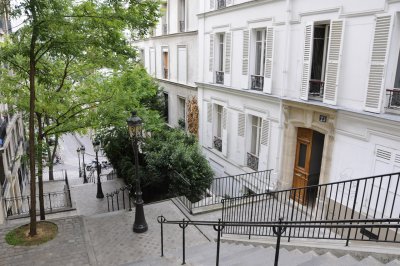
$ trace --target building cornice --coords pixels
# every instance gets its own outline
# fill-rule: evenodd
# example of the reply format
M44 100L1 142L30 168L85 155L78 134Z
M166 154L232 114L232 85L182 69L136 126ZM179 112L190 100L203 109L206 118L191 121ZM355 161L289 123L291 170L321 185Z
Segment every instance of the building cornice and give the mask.
M173 81L164 79L157 78L153 78L158 82L161 83L165 83L181 87L185 87L184 88L192 90L197 91L197 87L195 86L190 85L186 84Z
M198 31L196 30L194 31L190 31L175 33L162 35L146 38L132 42L133 44L141 42L146 41L157 39L163 39L177 37L188 36L197 35L198 33Z

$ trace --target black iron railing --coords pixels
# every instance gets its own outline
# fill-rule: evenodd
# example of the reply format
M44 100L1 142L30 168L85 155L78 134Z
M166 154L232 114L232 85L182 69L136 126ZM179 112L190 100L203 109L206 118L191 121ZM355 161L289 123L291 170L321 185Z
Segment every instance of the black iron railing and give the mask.
M163 70L163 77L164 79L168 79L169 75L168 77L169 72L168 74L168 70L169 69L165 68Z
M388 89L386 90L387 102L387 108L390 109L400 109L400 89Z
M263 91L264 78L263 76L255 75L251 75L251 90Z
M106 194L107 202L108 212L126 209L129 208L128 210L131 211L132 209L131 197L135 194L132 193L132 185L127 185L125 186L120 188L115 190L115 191Z
M107 180L113 180L117 178L117 173L115 169L112 170L112 171L107 174Z
M282 216L283 220L300 222L307 221L334 221L340 219L348 220L361 219L392 219L400 217L400 192L399 188L400 172L391 174L382 175L312 186L284 190L233 198L226 198L222 200L223 209L222 214L223 221L232 222L268 222L275 221ZM377 241L386 240L390 237L394 237L393 241L397 241L397 231L380 230L372 232L362 231L353 232L354 237L350 236L350 231L340 230L323 230L316 228L302 229L288 233L289 237L302 238L338 239L347 240L351 239L368 240L372 235ZM273 235L273 231L265 228L227 227L223 232L229 234L236 234L269 236Z
M63 191L44 193L43 196L45 212L48 213L54 213L64 211L72 208L72 203L71 198L70 189L67 176L65 176L65 185ZM30 194L26 196L7 198L5 198L4 201L5 210L8 218L21 216L22 217L28 216L31 208L31 202ZM36 195L36 210L40 212L39 205L39 195Z
M219 9L227 7L226 6L226 0L217 0L217 8Z
M248 194L248 190L254 191L256 193L263 193L271 190L271 174L272 170L266 170L257 172L242 174L233 176L229 176L214 178L209 188L202 193L200 201L192 202L184 196L177 197L187 209L192 213L194 209L214 205L221 204L221 200L224 199L234 198ZM190 182L186 179L184 180L190 186Z
M309 82L309 95L312 97L317 97L322 98L324 94L324 81L312 79L310 79Z
M251 153L247 153L247 166L252 169L256 171L258 170L259 160L258 156L255 155Z
M224 84L224 72L222 71L216 71L216 83L219 84Z
M214 136L213 145L214 148L219 151L222 152L222 138L217 136Z
M275 221L267 222L227 222L220 219L217 221L199 221L181 220L169 221L163 216L159 216L157 220L161 228L161 233L160 237L161 243L161 257L164 257L164 224L177 225L182 229L182 264L186 264L186 244L185 231L188 226L212 226L217 234L216 240L217 244L216 251L216 265L219 265L220 248L221 238L226 228L240 227L255 228L253 229L261 228L272 231L274 236L277 238L275 249L274 265L277 266L279 262L280 244L282 237L290 238L290 232L301 230L327 230L334 231L336 230L352 232L364 231L393 231L397 232L400 227L400 219L382 219L360 220L346 220L324 221L289 221L279 218ZM393 242L398 243L400 242L395 238L385 242ZM375 241L375 239L371 238L367 241Z
M185 21L179 21L179 28L180 32L185 32L186 28L185 30Z

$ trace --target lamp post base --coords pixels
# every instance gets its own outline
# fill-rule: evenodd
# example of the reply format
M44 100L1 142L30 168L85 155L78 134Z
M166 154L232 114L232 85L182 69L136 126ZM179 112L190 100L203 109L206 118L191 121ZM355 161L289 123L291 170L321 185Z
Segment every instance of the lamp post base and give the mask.
M104 198L104 195L102 189L101 183L98 182L97 185L97 193L96 198Z
M137 203L136 205L135 220L133 227L133 232L138 233L143 233L147 231L148 230L148 226L145 219L143 205L143 200L141 203Z

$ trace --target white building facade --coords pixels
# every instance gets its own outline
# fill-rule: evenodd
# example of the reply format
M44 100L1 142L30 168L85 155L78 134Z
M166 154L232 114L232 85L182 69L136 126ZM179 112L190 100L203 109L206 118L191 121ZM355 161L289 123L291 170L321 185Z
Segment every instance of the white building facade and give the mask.
M400 68L399 60L400 40L400 0L367 0L362 2L354 0L256 0L219 0L187 1L186 6L194 5L185 16L188 32L176 34L179 8L174 1L168 1L167 24L168 35L162 35L163 26L158 26L155 36L138 44L143 51L146 67L168 91L170 114L178 107L177 96L197 95L199 107L199 136L201 145L217 176L233 175L274 168L272 179L275 189L291 188L400 171ZM186 83L179 82L179 45L186 45L187 62ZM168 67L171 71L167 79L163 78L163 46L169 51ZM175 125L177 119L170 117L169 123Z
M152 36L142 41L134 43L140 52L142 62L150 74L157 80L164 91L164 96L166 107L165 114L168 124L173 127L181 126L187 128L187 122L188 104L195 99L197 103L197 88L195 84L197 80L198 66L197 58L198 50L198 26L196 13L198 13L198 1L194 0L170 0L161 5L163 15L160 19L158 26L154 30Z

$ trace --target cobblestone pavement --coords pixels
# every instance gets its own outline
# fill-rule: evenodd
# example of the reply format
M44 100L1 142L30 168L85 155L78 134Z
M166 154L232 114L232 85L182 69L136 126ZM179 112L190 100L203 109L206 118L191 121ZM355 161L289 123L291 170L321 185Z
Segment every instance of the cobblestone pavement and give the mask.
M85 217L85 223L87 227L98 265L119 265L131 262L139 261L149 256L153 257L160 256L160 226L157 221L158 215L163 215L170 220L180 220L184 218L183 214L179 210L170 200L158 203L144 206L146 220L149 228L147 232L139 234L133 233L134 211L129 212L125 211ZM165 254L180 251L182 246L182 231L178 225L164 225L164 234ZM209 241L195 227L191 226L186 228L186 246L188 247L204 243Z
M58 234L56 238L46 243L39 246L27 247L17 247L11 246L6 243L4 238L6 234L11 228L9 227L0 227L0 265L3 266L46 265L55 265L59 266L66 265L90 265L89 260L89 254L86 243L82 217L71 217L54 220L51 221L56 223L58 227Z

